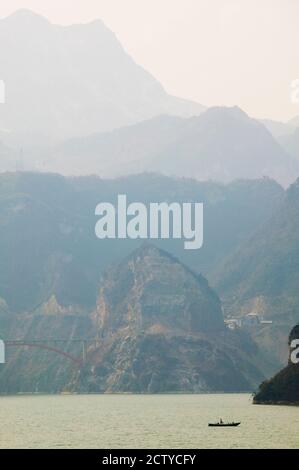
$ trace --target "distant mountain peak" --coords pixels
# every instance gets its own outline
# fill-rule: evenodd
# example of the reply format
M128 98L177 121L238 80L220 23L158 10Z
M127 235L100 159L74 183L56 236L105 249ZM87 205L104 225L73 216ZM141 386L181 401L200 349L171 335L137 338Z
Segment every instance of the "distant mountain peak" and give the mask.
M34 24L41 23L46 24L53 26L57 26L57 25L44 16L29 9L23 8L17 10L8 16L1 19L0 20L9 21L18 21L24 24L29 23L36 23ZM96 18L96 19L89 21L85 23L75 23L61 27L66 28L79 27L86 28L86 27L90 28L94 27L104 30L109 31L113 36L114 34L105 24L100 18Z
M174 263L180 261L168 252L159 248L155 245L149 241L146 241L139 247L134 251L133 251L129 257L132 258L143 258L149 256L162 257L166 258L172 262Z
M41 22L50 24L50 21L45 17L29 9L23 8L17 10L8 16L4 18L2 18L2 20L9 21L14 21L29 22L27 21Z
M188 117L200 114L204 108L196 103L169 95L158 81L148 72L136 63L126 52L114 33L99 19L86 23L61 26L52 23L42 16L27 9L21 9L0 21L0 39L5 46L1 53L0 61L5 79L10 86L10 94L9 105L1 108L1 127L11 129L11 141L16 148L20 140L35 146L38 139L46 146L50 142L102 132L134 124L161 114L168 114Z
M197 275L170 254L150 244L145 244L136 250L117 266L108 270L100 283L100 287L96 314L97 322L102 325L103 331L116 330L129 327L137 331L150 329L156 325L161 325L168 330L196 332L201 331L216 331L224 327L220 300L202 276Z
M240 119L250 119L250 118L246 112L242 110L239 106L230 106L232 107L226 106L214 106L206 110L208 111L204 114L211 115L227 116L225 117L229 116Z
M196 279L194 280L201 282L203 285L208 286L208 282L202 275L197 273L191 269L183 263L175 256L169 252L158 247L150 241L145 241L142 245L132 252L127 258L127 260L139 260L139 262L146 258L159 259L157 258L164 259L170 265L179 265L185 270L189 272L187 273Z
M298 205L299 197L299 178L292 184L291 184L287 190L287 197L289 200L294 200Z

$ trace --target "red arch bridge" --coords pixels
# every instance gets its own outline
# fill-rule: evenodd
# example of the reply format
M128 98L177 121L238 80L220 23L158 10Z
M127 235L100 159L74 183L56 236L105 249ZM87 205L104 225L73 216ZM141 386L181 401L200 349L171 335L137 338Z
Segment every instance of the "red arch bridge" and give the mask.
M89 344L94 344L97 348L99 341L98 339L73 339L67 340L59 339L38 339L34 340L4 340L5 348L14 347L18 347L33 348L50 351L65 357L73 362L77 364L81 364L85 362L86 356L87 348ZM68 346L71 345L77 345L79 350L81 350L80 357L77 357L63 349L63 346Z

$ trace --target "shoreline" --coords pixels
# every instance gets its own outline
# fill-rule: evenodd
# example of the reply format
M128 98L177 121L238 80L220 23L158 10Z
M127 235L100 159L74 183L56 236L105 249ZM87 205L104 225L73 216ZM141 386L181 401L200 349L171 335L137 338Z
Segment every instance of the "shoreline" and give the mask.
M155 396L178 395L188 395L192 396L197 395L199 396L204 395L241 395L239 394L247 395L251 395L254 393L251 391L231 391L227 392L223 391L209 392L210 391L200 392L187 392L183 391L181 392L167 392L153 393L119 392L107 392L99 393L91 392L93 393L65 392L56 393L44 392L33 392L7 393L0 393L0 397L21 397L26 396L30 397L39 396Z
M259 401L257 402L253 400L253 405L264 405L281 406L299 406L299 402L295 402L281 401Z

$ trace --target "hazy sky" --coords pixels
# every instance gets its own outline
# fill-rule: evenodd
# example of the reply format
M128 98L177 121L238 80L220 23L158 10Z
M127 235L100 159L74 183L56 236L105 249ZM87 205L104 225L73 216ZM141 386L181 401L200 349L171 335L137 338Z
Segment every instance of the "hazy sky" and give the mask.
M285 120L299 114L299 105L291 102L291 82L299 77L299 0L1 0L0 16L3 17L20 8L28 8L49 18L52 22L63 24L86 22L99 18L114 31L128 52L160 81L170 93L195 100L206 105L232 105L237 104L253 116Z

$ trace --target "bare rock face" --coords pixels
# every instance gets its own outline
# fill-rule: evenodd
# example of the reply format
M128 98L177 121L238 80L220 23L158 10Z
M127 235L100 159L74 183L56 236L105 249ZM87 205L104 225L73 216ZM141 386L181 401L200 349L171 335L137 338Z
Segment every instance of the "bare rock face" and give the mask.
M288 365L272 378L268 381L263 382L260 386L258 393L254 396L254 403L258 404L262 403L263 404L292 404L299 405L299 350L298 343L295 344L295 340L299 340L299 325L296 325L292 330L289 337L289 347L290 351Z
M82 312L73 307L72 311L62 307L53 296L36 313L15 315L1 313L1 337L11 339L24 338L27 344L38 338L47 340L47 345L57 351L11 346L7 348L7 362L0 370L0 393L41 392L54 393L64 391L101 393L112 392L148 393L222 391L246 391L254 389L264 378L256 365L257 350L255 344L244 334L227 330L223 321L220 301L203 277L192 272L171 255L150 245L146 245L136 251L119 265L109 270L101 281L96 311L90 313ZM63 350L69 356L58 354L57 349ZM84 345L78 338L85 339Z
M105 334L127 327L137 332L160 331L198 332L211 331L216 331L224 328L220 300L203 277L194 273L169 254L151 245L144 245L126 260L114 269L110 270L102 280L95 318L97 325Z
M87 360L69 385L69 389L83 392L128 392L143 393L182 392L250 390L254 381L261 375L240 350L232 333L225 329L219 299L203 277L192 272L169 254L151 245L144 245L118 266L110 270L102 280L96 310L93 316L94 325L99 337L99 346L88 349ZM249 345L248 355L255 354Z
M135 335L116 334L104 343L100 348L89 352L88 361L81 369L69 387L72 391L94 393L116 393L120 392L129 393L205 392L214 391L247 391L252 389L252 383L244 370L244 361L240 353L223 344L223 340L218 341L204 335L172 335L160 333L151 333ZM255 379L261 375L254 369ZM247 363L248 371L253 368ZM93 364L91 368L88 364Z

